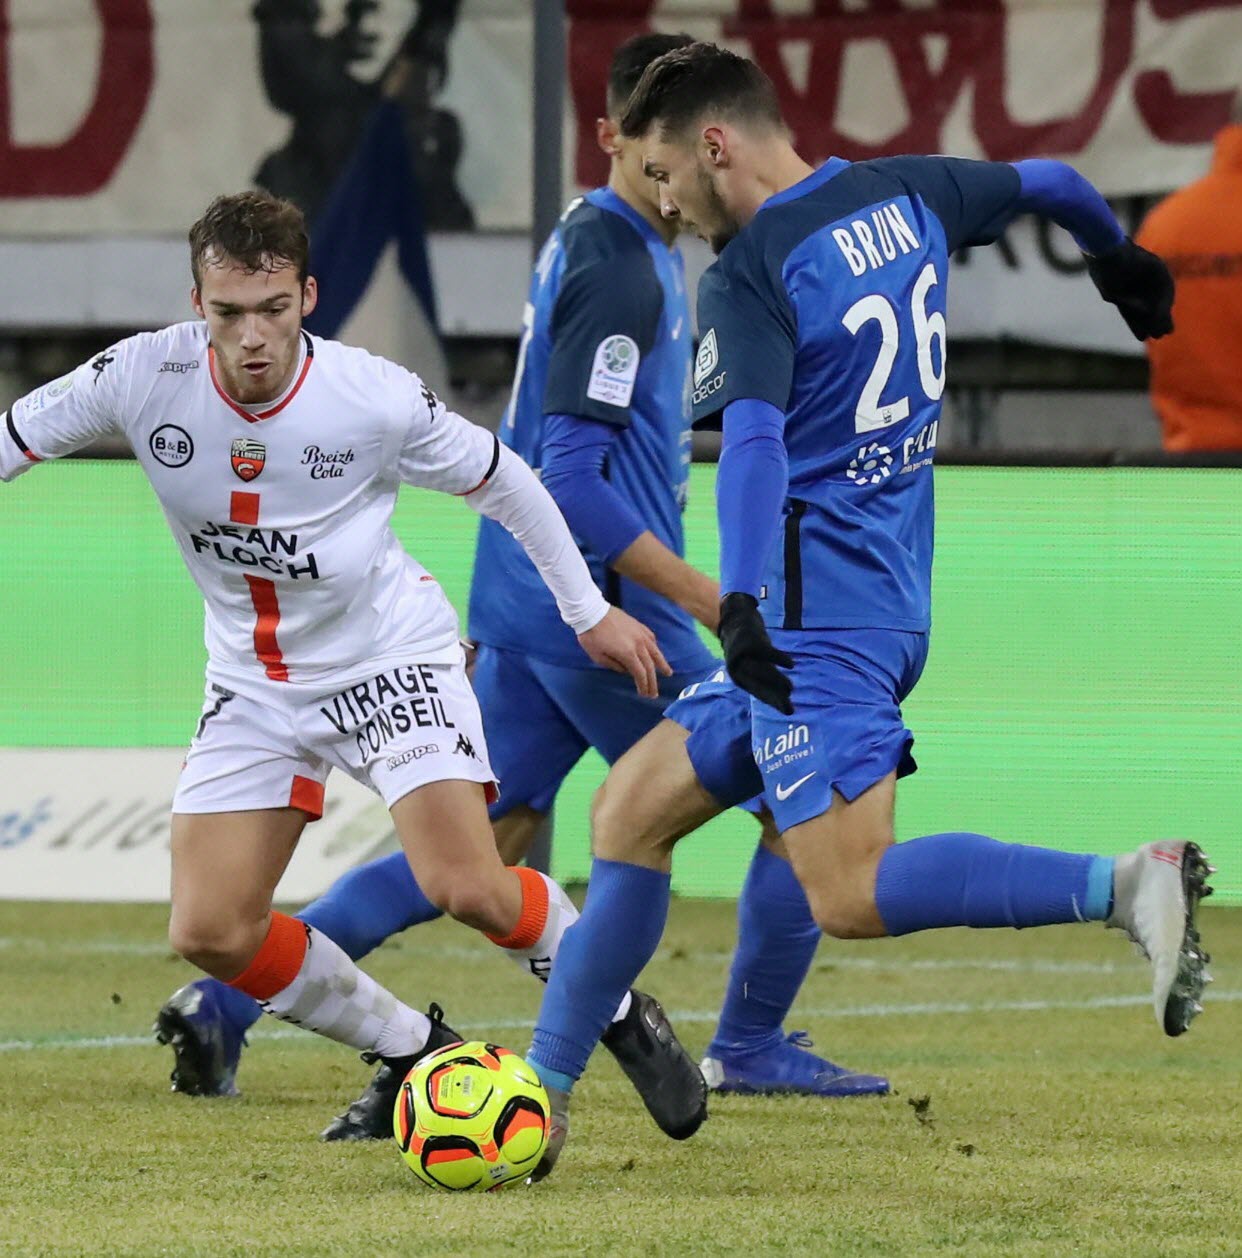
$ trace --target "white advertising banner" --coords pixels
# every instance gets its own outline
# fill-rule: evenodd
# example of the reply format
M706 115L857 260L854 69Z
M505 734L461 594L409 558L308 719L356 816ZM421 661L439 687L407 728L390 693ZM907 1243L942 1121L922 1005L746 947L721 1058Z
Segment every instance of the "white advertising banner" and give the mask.
M341 173L378 100L400 103L430 230L523 229L531 219L532 5L511 0L7 0L0 7L0 236L181 235L212 194L258 183L300 201L312 216ZM949 152L1006 161L1038 154L1069 159L1110 195L1162 192L1200 175L1240 82L1241 0L626 0L568 0L567 188L597 183L605 167L594 138L609 58L617 43L639 30L678 30L720 41L755 58L772 77L801 151L816 162L831 154L853 159L902 152Z
M180 749L112 749L98 748L22 749L0 748L0 899L132 902L159 902L168 900L170 875L169 826L171 800L184 752ZM278 900L300 904L314 899L351 866L396 846L390 819L380 799L341 773L330 777L324 818L308 826L277 892Z

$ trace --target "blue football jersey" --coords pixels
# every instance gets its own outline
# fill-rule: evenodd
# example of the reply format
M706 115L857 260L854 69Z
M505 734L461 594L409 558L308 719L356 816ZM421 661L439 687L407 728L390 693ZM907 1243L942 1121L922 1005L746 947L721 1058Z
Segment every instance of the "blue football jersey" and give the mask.
M798 184L770 198L704 274L699 293L700 346L695 360L693 395L696 422L713 422L728 402L752 397L783 410L790 479L782 527L765 565L762 611L768 625L790 629L871 627L919 631L929 628L934 516L932 470L946 369L945 320L949 255L961 245L991 243L1017 211L1020 178L1011 165L934 157L902 157L850 164L834 158Z
M690 410L691 330L682 259L636 211L605 187L572 202L543 248L532 277L513 392L498 436L538 472L543 464L544 415L561 413L607 423L621 430L610 447L604 475L649 530L679 556L685 554L682 522L690 460ZM559 616L554 600L522 548L503 527L488 519L481 521L470 599L469 632L475 640L572 667L594 667ZM584 556L605 598L650 626L675 671L696 671L713 663L688 613L666 599L625 579L583 545Z

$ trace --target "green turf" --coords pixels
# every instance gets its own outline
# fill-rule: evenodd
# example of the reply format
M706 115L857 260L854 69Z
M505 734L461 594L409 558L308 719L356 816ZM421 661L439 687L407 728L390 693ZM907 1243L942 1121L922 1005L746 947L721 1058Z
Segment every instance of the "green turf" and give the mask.
M512 1255L777 1253L827 1255L1228 1255L1242 1250L1242 1165L1238 1136L1238 1081L1242 1068L1242 909L1204 911L1204 936L1216 959L1216 1000L1188 1036L1173 1042L1159 1034L1146 998L1147 971L1122 939L1092 927L1023 932L949 932L870 944L825 943L791 1020L844 1062L890 1073L899 1094L884 1100L718 1099L701 1134L679 1146L658 1134L609 1059L594 1062L576 1098L572 1139L556 1175L542 1186L475 1198L438 1195L416 1183L391 1145L322 1146L313 1135L367 1077L348 1051L287 1027L256 1035L243 1067L241 1101L195 1102L166 1092L167 1053L144 1042L155 1006L191 972L167 953L159 907L0 904L0 1255ZM464 928L443 922L405 934L371 958L374 973L412 1001L442 1000L457 1027L524 1050L539 991ZM667 936L645 980L666 1001L688 1046L697 1053L708 1040L733 937L731 904L675 901Z

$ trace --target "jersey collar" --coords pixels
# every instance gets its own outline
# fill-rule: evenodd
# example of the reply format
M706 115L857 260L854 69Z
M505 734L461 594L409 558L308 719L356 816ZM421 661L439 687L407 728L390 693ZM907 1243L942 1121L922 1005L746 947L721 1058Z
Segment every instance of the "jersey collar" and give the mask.
M672 249L645 218L608 186L604 186L587 193L585 199L590 203L598 207L615 213L627 220L645 239L657 243L666 249Z
M220 398L236 413L248 422L252 423L273 417L286 407L293 399L300 389L310 369L314 355L313 341L304 329L300 333L303 343L304 357L301 367L296 376L293 383L283 396L266 409L261 411L248 410L228 395L221 385L216 375L214 349L209 343L208 350L209 370L212 382Z
M760 205L759 211L794 200L814 190L852 164L843 159L831 157L809 175L795 184L771 196Z

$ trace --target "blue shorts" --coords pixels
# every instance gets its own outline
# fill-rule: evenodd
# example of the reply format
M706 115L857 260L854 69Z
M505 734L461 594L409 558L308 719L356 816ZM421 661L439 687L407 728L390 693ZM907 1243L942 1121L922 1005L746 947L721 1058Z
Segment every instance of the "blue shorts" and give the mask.
M652 700L638 695L631 677L600 668L573 668L540 661L522 653L480 644L471 680L482 712L491 765L501 786L501 798L488 809L494 821L520 804L546 814L565 779L588 748L594 748L610 765L661 721L669 705L683 689L704 677L701 671L658 678L661 696Z
M665 712L665 716L688 730L687 751L696 775L705 789L727 808L752 801L747 810L757 812L762 801L763 781L752 754L750 696L731 681L723 668L719 668L702 681L688 688Z
M850 629L836 630L771 630L772 643L795 658L792 674L794 715L787 717L758 700L751 700L752 752L764 781L765 799L782 833L829 810L834 791L850 802L895 770L900 778L917 769L910 751L915 737L904 725L900 705L919 679L927 657L928 634L895 630Z

